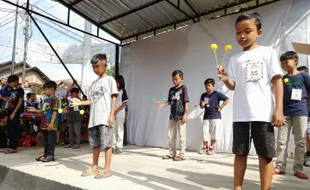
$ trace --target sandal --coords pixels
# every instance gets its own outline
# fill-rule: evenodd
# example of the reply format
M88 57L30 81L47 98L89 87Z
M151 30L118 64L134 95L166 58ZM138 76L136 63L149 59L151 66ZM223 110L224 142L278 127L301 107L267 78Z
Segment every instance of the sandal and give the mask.
M172 160L177 161L184 161L185 159L185 157L180 155L176 157Z
M277 168L273 170L273 175L282 175L287 174L285 172L281 171L279 171L281 170Z
M44 155L42 156L40 156L34 159L37 161L43 161L43 159L45 159Z
M97 170L93 170L92 168L88 168L87 170L83 171L83 174L82 172L81 177L94 176L97 174Z
M102 170L100 172L99 170L95 176L95 179L102 179L110 177L112 177L112 174L108 173L110 174L103 173L106 171Z
M44 162L48 162L55 161L54 157L51 156L47 156L47 157L43 159L42 160L42 157L40 161Z
M17 153L19 151L12 149L8 149L3 152L6 154L10 154Z
M167 155L161 158L165 160L166 159L173 159L174 157L170 155Z
M294 173L294 177L295 176L301 179L309 179L308 175L304 172L300 171L298 171Z

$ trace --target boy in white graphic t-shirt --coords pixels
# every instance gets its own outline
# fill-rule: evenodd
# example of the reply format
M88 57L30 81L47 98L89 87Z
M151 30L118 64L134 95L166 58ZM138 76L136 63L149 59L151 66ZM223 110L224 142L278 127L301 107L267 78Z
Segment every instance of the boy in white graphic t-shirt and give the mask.
M89 131L89 141L90 145L93 149L93 167L86 170L81 174L82 177L91 176L95 176L96 179L105 178L111 176L111 172L110 169L112 152L113 140L113 131L112 127L114 123L115 117L115 111L116 99L118 92L116 82L114 78L107 75L106 71L107 67L107 59L105 54L98 54L92 57L91 63L94 71L99 77L98 79L93 82L89 90L89 100L83 101L78 100L80 99L72 99L72 106L83 106L90 105L90 112L88 129ZM100 148L105 150L105 165L104 170L100 171L98 169L98 164L100 152Z
M125 113L125 108L128 102L127 91L126 93L125 86L125 81L123 77L124 76L118 75L120 76L116 76L117 87L119 91L118 94L116 101L116 106L115 115L116 119L113 127L114 131L113 136L113 153L117 154L121 154L123 151L122 152L123 146L124 133Z
M252 138L253 138L255 148L259 158L259 165L261 190L267 190L271 188L273 169L273 159L276 155L275 146L274 127L280 127L284 124L283 109L283 86L281 78L282 72L275 52L272 48L257 45L256 40L262 35L262 25L260 17L257 13L243 13L237 19L235 23L236 37L237 42L243 49L243 51L233 56L230 60L228 68L228 75L221 66L218 67L219 77L225 84L227 88L234 91L233 110L233 153L235 154L234 171L234 190L241 190L247 163L247 156L249 152ZM275 106L274 105L272 88L274 88Z

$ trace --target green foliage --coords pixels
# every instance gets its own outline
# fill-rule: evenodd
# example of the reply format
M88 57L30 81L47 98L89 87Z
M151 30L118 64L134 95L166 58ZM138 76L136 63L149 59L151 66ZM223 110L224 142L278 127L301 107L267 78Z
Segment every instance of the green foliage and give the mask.
M111 76L115 77L115 65L111 66L107 71L107 73L110 77Z

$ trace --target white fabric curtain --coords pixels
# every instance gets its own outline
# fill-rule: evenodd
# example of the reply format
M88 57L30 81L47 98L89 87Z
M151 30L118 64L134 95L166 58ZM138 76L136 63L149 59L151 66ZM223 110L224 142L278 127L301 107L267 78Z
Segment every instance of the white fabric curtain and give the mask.
M153 98L157 101L167 98L169 88L173 86L171 78L171 73L178 68L184 72L184 84L188 87L190 100L189 115L187 126L187 150L198 150L202 142L202 110L194 106L199 104L200 95L204 92L204 84L205 78L214 77L218 82L216 66L213 53L209 48L210 44L215 43L219 45L218 54L219 63L221 63L224 52L224 45L229 44L233 45L233 50L229 52L223 66L227 68L227 63L231 55L238 53L241 49L236 42L234 26L238 14L209 21L200 22L173 32L137 42L122 48L122 61L120 67L120 73L125 77L126 83L126 87L129 97L129 113L127 123L128 139L129 143L154 147L168 147L167 138L169 107L158 109L152 99ZM305 43L309 42L309 20L310 0L284 0L279 2L262 7L255 10L262 16L263 30L263 34L258 41L259 45L272 46L277 49L279 55L288 50L293 50L291 42L300 42ZM217 83L216 88L230 97L231 101L229 105L223 110L223 125L220 131L221 137L217 142L217 151L222 152L231 152L232 146L232 118L233 92L228 91L221 83ZM300 65L309 65L307 56L301 55ZM253 146L251 152L255 154Z

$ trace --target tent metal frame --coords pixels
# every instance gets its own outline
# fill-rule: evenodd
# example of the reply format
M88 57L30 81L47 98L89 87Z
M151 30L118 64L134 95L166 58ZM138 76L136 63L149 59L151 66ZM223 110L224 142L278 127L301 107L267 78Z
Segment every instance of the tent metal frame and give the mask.
M176 5L169 0L155 0L128 11L112 17L101 22L97 23L81 12L73 7L84 0L77 0L72 3L67 3L63 0L57 0L57 2L68 8L67 19L66 23L38 12L30 9L30 0L27 0L26 5L24 6L19 5L8 0L1 0L1 1L19 8L25 10L35 24L46 41L68 73L72 79L72 80L76 81L59 55L36 21L32 14L42 17L51 21L65 26L75 30L99 39L113 44L116 46L115 51L115 75L119 75L119 60L120 46L124 46L129 44L122 43L126 40L134 38L138 40L140 35L149 33L153 31L155 36L157 35L157 31L170 26L174 26L174 30L176 30L178 24L191 20L195 23L195 22L199 22L201 17L224 10L224 15L221 15L221 17L239 13L242 12L279 1L281 0L276 0L260 4L258 0L256 0L256 6L245 9L242 9L235 13L227 14L227 9L249 2L254 0L242 0L235 3L231 3L226 6L202 13L198 13L191 4L187 0L183 0L188 7L196 14L193 16L188 15L185 11L180 8L180 0L178 0ZM186 18L178 21L157 27L144 31L134 34L134 35L121 38L118 37L106 28L103 25L113 21L137 12L146 8L157 4L162 2L165 1L180 12L186 16ZM96 26L97 30L96 34L93 34L70 25L70 11L74 12ZM119 44L107 39L99 36L100 29L104 31L112 36L117 39L122 42ZM77 85L80 90L84 94L81 88Z

